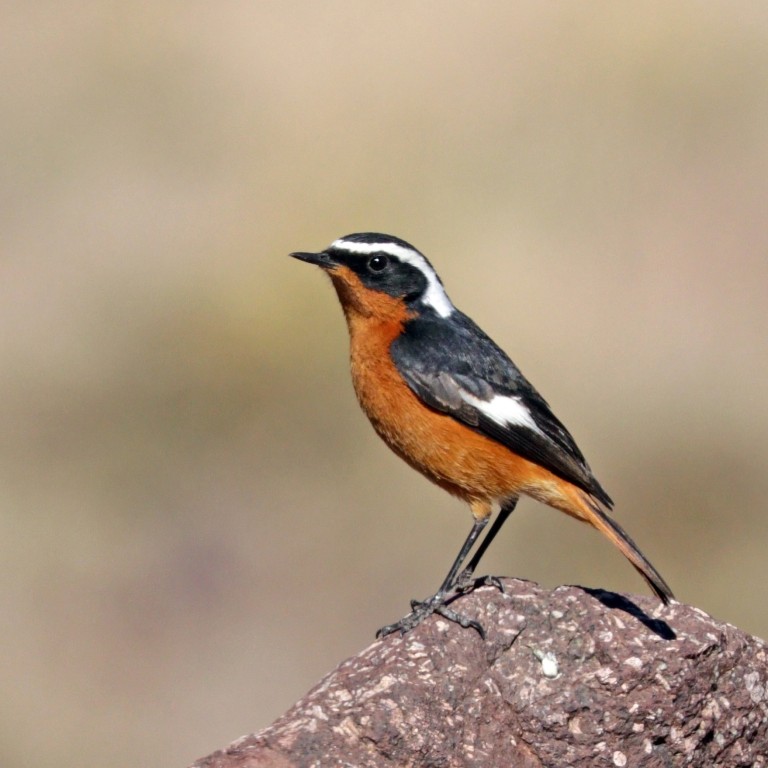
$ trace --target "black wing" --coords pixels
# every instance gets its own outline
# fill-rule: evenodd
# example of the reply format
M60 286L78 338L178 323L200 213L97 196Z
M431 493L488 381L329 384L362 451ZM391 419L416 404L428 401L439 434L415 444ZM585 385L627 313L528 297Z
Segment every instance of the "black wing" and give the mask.
M424 315L407 323L403 333L391 345L391 356L398 370L414 393L428 406L450 415L479 432L497 441L519 455L539 465L596 497L600 501L610 507L613 503L593 475L584 457L567 429L554 415L545 401L503 351L469 318L456 310L449 318L439 318ZM530 416L532 424L500 422L470 401L477 400L488 403L496 396L511 398L519 402Z

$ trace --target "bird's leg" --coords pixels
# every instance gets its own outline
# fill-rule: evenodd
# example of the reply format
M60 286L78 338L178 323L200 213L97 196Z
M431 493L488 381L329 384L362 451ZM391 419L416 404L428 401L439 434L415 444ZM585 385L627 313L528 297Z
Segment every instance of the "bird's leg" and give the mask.
M472 585L474 572L484 554L499 531L516 506L519 498L515 497L504 502L494 522L481 542L469 563L459 575L454 586L460 591L466 590ZM485 584L496 586L503 593L503 588L497 576L487 576L484 580Z
M412 629L433 613L437 613L448 619L457 623L466 628L474 628L484 638L484 633L483 629L478 622L462 617L446 607L446 599L455 587L458 572L488 520L487 516L474 519L472 528L441 586L436 593L424 601L411 601L412 612L399 621L381 628L376 635L378 639L397 631L404 634Z

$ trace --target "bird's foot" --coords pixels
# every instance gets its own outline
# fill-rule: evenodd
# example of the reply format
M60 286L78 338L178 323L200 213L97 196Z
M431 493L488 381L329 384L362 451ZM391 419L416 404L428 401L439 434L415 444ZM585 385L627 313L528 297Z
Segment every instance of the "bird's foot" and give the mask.
M411 600L412 612L395 623L383 627L375 634L378 639L398 631L403 635L416 627L433 614L437 614L450 621L456 623L466 629L471 628L478 632L481 638L485 640L485 632L481 624L458 613L448 607L448 603L459 595L439 592L424 601Z
M456 580L455 585L456 591L463 594L482 586L491 586L496 587L503 595L504 591L503 584L498 576L490 575L474 578L473 571L466 569L459 574Z

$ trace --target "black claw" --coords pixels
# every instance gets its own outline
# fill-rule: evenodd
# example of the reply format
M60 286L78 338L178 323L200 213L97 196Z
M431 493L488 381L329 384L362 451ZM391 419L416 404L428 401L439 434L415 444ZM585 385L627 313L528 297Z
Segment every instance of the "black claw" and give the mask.
M465 568L456 580L456 591L463 594L483 586L491 586L496 587L502 594L505 592L502 581L499 577L492 575L488 575L475 579L472 572Z
M469 590L474 585L473 573L470 569L466 568L458 576L455 583L455 588L458 592L463 593Z
M401 636L413 629L417 626L434 611L420 610L412 610L412 612L393 624L387 625L379 629L376 634L376 638L379 639L395 632L400 632Z
M483 576L480 581L482 586L493 586L497 588L501 594L505 593L504 585L499 577L494 575Z
M393 624L385 626L379 629L376 633L376 638L380 639L389 635L396 631L400 630L402 635L405 631L401 625L401 621Z
M432 614L436 613L444 618L457 624L466 629L475 629L483 640L486 636L484 629L479 623L460 614L447 607L447 603L456 598L458 594L448 594L438 593L424 601L410 600L411 612L400 620L394 623L383 627L377 631L375 638L379 639L398 631L403 635L413 629Z
M435 608L434 612L446 619L455 623L466 629L473 629L477 631L482 640L486 640L486 635L484 629L480 623L475 620L466 617L450 609L445 605L440 605Z

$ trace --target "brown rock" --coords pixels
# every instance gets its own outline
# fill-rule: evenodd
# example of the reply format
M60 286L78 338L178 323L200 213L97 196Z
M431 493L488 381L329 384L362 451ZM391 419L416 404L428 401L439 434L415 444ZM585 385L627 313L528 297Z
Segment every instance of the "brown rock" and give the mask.
M629 597L576 587L560 587L551 592L527 581L504 579L505 594L492 587L482 587L452 602L452 608L484 625L488 638L434 616L405 636L391 635L341 664L271 726L197 762L195 768L304 768L324 766L451 768L623 766L657 768L672 766L765 766L768 753L768 660L765 643L686 605L664 606L652 597Z

